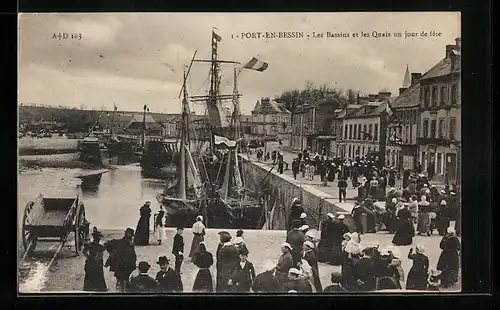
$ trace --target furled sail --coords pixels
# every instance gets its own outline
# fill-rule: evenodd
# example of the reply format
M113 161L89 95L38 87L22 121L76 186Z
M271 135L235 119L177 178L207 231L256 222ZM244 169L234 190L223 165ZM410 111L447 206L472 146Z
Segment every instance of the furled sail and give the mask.
M195 191L196 198L200 198L202 195L203 187L200 175L198 170L196 166L190 151L189 152L188 146L185 146L186 148L187 157L188 161L188 167L189 175L192 180Z
M241 176L239 167L238 152L238 146L235 151L235 174L234 172L235 180L235 184L238 189L242 189L243 187L242 177Z

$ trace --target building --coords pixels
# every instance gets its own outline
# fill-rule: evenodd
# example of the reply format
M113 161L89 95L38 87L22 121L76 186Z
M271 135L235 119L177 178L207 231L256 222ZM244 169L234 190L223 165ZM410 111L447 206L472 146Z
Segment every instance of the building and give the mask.
M439 180L451 183L460 182L461 178L460 166L461 144L461 39L457 37L455 45L446 45L444 58L420 78L420 119L417 142L419 146L419 159L424 170L435 180Z
M141 135L145 128L146 135L151 136L162 136L162 128L161 124L156 121L151 115L145 114L147 115L134 114L131 119L127 127L125 128L124 133L137 136Z
M410 73L407 65L402 87L399 90L399 96L390 102L393 114L389 117L387 131L386 165L394 167L401 170L406 169L412 170L417 166L418 158L417 131L418 126L420 102L419 101L420 85L418 81L422 75L421 73Z
M293 118L292 129L290 141L290 147L295 150L301 150L308 148L312 152L321 152L326 149L331 152L332 142L337 138L332 133L336 124L335 120L338 113L338 108L346 105L341 99L333 97L329 97L317 101L312 104L306 104L297 108Z
M391 92L380 92L377 94L371 94L367 97L361 97L357 100L360 104L359 107L348 109L343 117L342 130L342 145L343 149L342 153L345 157L350 158L367 156L368 154L378 152L380 143L380 132L381 128L380 119L381 114L386 112L391 98Z
M252 135L267 139L279 139L283 140L287 138L290 130L291 113L285 108L283 103L279 103L266 97L257 102L252 112L252 124L251 131Z
M172 138L177 138L179 135L179 129L178 125L182 116L179 114L168 114L170 115L165 115L161 117L155 117L156 121L160 123L162 126L162 136L165 138L174 139Z
M241 130L244 135L250 135L252 132L252 115L242 115L240 116Z
M338 156L343 157L347 156L346 142L344 142L343 129L343 120L346 115L351 114L361 107L361 105L355 104L350 104L344 109L336 109L334 112L336 115L332 129L332 133L335 137L334 150L333 152L334 156Z

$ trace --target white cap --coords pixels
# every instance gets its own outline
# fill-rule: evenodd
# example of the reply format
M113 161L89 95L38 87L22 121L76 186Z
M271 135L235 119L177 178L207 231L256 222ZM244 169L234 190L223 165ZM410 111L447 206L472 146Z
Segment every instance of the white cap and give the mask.
M303 225L298 229L301 231L308 230L309 228L309 226L307 225Z
M423 253L421 254L425 253L425 246L421 243L419 244L417 244L416 249L416 251L419 253Z
M310 248L312 249L315 248L314 244L310 241L306 241L305 240L304 245L306 245Z
M306 213L301 213L300 218L302 219L307 217Z
M338 219L341 220L345 218L346 217L342 214L338 216Z
M388 256L390 254L388 250L387 249L384 249L380 250L380 255L383 256Z
M446 200L443 200L439 203L442 205L447 205L447 204Z
M238 244L243 243L244 239L243 241L243 238L239 237L236 237L234 240L234 244Z
M440 192L441 194L445 194L447 192L445 190L441 190Z
M452 234L454 234L456 232L454 228L452 227L448 227L447 229L447 233Z
M295 197L292 199L292 203L298 202L299 200L299 199Z
M286 247L290 249L290 250L294 250L293 249L289 243L286 242L282 244L282 247Z
M288 293L299 293L295 290L289 290Z
M145 203L151 203L151 201L150 200L146 200Z
M428 187L428 184L424 184L424 187Z
M450 195L456 195L456 193L454 192L450 192Z
M392 198L392 203L397 203L397 199L396 198Z
M315 235L314 231L310 230L308 230L305 235L314 239L316 238L316 233Z
M327 215L328 217L333 219L334 217L335 216L331 213L328 213Z
M200 215L198 215L196 219L198 221L202 221L203 219L204 218Z
M300 270L299 270L295 268L290 268L288 273L290 274L294 274L299 275L301 274Z

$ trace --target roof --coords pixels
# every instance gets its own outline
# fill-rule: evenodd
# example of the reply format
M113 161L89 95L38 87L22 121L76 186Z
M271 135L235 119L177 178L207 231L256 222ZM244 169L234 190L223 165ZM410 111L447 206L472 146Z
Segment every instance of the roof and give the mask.
M359 118L376 117L380 115L381 113L385 111L388 103L386 102L377 102L377 104L373 103L372 105L364 105L350 113L349 113L344 117L347 118Z
M440 61L420 78L420 81L426 79L449 75L450 74L452 73L451 64L451 60L453 60L449 57L446 57ZM458 61L453 70L453 72L460 72L461 70L460 60L461 56L460 57L461 52L459 51L452 50L451 54L457 56L456 59Z
M414 107L418 107L420 103L420 83L416 82L403 92L400 96L396 97L392 102L391 100L391 108L393 109L397 109Z
M151 115L147 115L143 116L143 115L134 114L131 119L130 122L130 123L141 122L141 123L145 121L147 123L156 123L156 122Z
M257 101L257 102L252 112L253 113L264 114L279 113L283 113L290 114L291 112L289 111L282 105L273 100L266 98L261 99L263 100Z

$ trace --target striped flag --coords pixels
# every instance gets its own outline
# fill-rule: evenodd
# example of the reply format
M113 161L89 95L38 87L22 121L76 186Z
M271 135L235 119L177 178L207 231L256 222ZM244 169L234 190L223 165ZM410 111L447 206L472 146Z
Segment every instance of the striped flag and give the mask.
M261 72L267 69L268 67L268 63L261 61L254 57L248 63L243 66L244 69L249 69L259 71Z
M213 30L213 39L215 39L215 41L220 42L222 39L220 35L217 35L219 34L215 31L217 30L218 30L218 29L214 27Z

